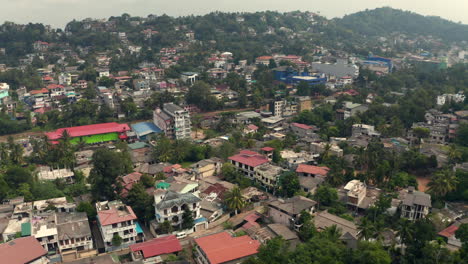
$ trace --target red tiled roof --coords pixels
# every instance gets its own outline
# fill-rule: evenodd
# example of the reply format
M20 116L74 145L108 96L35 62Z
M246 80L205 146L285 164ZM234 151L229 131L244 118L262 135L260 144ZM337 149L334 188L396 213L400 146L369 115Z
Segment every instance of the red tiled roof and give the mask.
M47 87L47 89L63 88L65 87L63 85L53 84L49 84Z
M242 150L239 154L229 157L229 160L232 160L252 167L256 167L263 164L268 162L268 159L256 152L247 150Z
M457 231L459 227L455 225L452 225L443 230L438 233L441 236L448 238L454 236L455 232Z
M252 239L247 235L238 237L232 237L229 233L225 232L215 234L206 236L195 239L195 241L197 244L205 254L211 264L215 264L222 263L238 259L256 254L260 245L260 242Z
M313 129L313 127L305 124L297 123L292 123L291 125L299 128L309 130L309 129Z
M53 79L53 77L49 76L44 76L42 79L46 81L54 80Z
M149 258L156 256L178 252L182 250L181 244L175 235L168 235L168 236L157 238L141 243L130 245L131 252L142 251L144 259Z
M45 88L43 88L39 90L34 90L30 91L30 94L33 95L43 93L49 93L49 90Z
M269 60L273 58L272 56L259 56L261 57L257 57L256 60Z
M211 193L216 193L219 198L223 199L224 195L224 194L228 189L221 184L219 183L215 183L207 188L207 189L203 191L203 193L208 195Z
M47 253L38 241L32 236L28 236L30 237L25 237L16 239L6 243L0 244L0 260L5 261L10 264L21 264L28 263L34 260L46 255Z
M254 212L255 213L252 213L245 217L244 220L248 222L255 222L261 217L258 213Z
M253 130L258 130L258 126L254 125L255 124L251 124L247 126L248 129Z
M270 147L263 147L261 150L268 152L270 152L274 150L274 148Z
M298 168L296 170L297 173L307 173L311 174L318 175L326 176L329 170L329 168L327 167L322 167L304 164L299 164Z
M47 137L51 140L55 140L61 138L64 130L68 130L67 131L71 137L75 137L93 135L118 132L116 133L122 133L130 130L130 127L126 124L121 124L114 122L109 123L105 123L89 125L73 127L57 129L56 131L45 133Z
M142 175L141 173L137 172L133 172L131 173L126 175L122 177L122 180L124 184L130 184L128 183L138 182L140 179Z
M100 221L101 225L105 226L127 221L132 220L136 220L137 218L133 210L130 206L126 206L127 209L129 213L122 216L119 216L119 211L115 208L114 208L107 210L100 211L97 213Z

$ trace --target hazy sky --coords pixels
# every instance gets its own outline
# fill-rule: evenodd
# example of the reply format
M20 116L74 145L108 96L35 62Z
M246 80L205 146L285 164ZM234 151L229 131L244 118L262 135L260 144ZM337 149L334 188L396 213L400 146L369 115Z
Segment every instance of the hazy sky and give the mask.
M161 15L165 13L172 16L195 14L204 14L213 11L260 11L265 10L288 11L294 10L319 12L329 18L340 16L362 10L385 6L390 6L396 8L413 11L425 15L433 15L468 24L468 0L462 0L340 0L216 0L0 0L0 23L11 21L19 23L40 22L58 27L62 27L72 19L81 19L89 17L96 18L106 18L124 13L146 17L149 14Z

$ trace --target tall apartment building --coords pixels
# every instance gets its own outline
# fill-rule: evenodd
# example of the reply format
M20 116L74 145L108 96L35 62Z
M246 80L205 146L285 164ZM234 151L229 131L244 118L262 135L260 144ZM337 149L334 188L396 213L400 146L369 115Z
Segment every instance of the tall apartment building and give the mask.
M153 116L153 120L154 124L160 128L168 137L175 139L187 139L191 137L191 123L190 116L189 112L178 106L172 103L165 103L162 109L158 108L154 111Z
M119 235L122 239L122 243L120 247L126 247L136 242L137 235L136 226L136 222L137 218L131 207L124 204L120 201L116 200L117 201L105 201L96 203L98 225L104 242L106 251L111 251L117 248L116 246L112 244L113 237Z

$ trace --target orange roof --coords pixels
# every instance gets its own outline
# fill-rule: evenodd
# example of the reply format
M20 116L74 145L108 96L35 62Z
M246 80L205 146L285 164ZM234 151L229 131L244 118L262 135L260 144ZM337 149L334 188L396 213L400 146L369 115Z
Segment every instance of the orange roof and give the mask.
M329 168L327 167L322 167L304 164L299 164L298 168L296 170L297 173L307 173L311 174L318 175L326 176L329 170Z
M31 96L32 95L44 93L48 93L49 91L48 89L44 88L43 88L39 90L34 90L30 91Z
M455 232L458 230L458 226L454 225L452 225L443 230L438 233L441 236L448 238L454 236Z
M257 58L255 59L257 60L269 60L273 58L272 56L261 56Z
M0 259L7 262L5 263L16 264L29 263L41 257L46 255L47 253L38 241L32 236L18 238L17 239L1 244L0 245Z
M247 235L238 237L232 237L229 233L225 232L215 234L206 236L195 239L195 241L200 248L205 254L211 264L223 263L253 255L258 253L258 249L260 245L260 242L252 239Z
M102 226L110 225L131 220L136 220L137 218L135 214L130 206L126 206L127 210L128 210L129 214L121 215L119 215L119 211L115 208L114 208L107 210L99 211L98 213L98 217L100 222Z

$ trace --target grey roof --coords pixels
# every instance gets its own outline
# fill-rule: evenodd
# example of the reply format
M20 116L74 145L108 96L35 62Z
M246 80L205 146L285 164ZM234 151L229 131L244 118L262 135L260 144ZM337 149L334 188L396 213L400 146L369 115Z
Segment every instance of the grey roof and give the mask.
M409 191L403 201L403 204L408 206L419 205L425 206L427 207L431 207L431 197L430 195L423 192L417 191L413 191L411 194Z
M177 111L183 111L184 109L180 107L179 106L172 103L165 103L163 106L164 111L167 111L168 113L172 113L172 114L176 112Z
M300 176L299 178L300 186L305 188L312 189L316 188L317 186L323 182L324 182L324 178L318 177L312 177Z
M270 202L269 206L271 206L282 210L286 212L291 215L296 215L300 213L304 210L309 209L316 205L316 202L312 200L302 196L294 196L294 197L284 200L278 200Z
M298 239L298 237L295 232L291 231L289 228L284 225L280 224L269 224L268 227L272 232L278 236L282 236L285 240L289 240Z
M192 203L196 203L201 201L201 199L191 193L186 193L182 194L172 191L167 191L166 195L164 197L156 206L157 209L160 210L164 209L171 208L176 205L178 206L182 206L184 204Z
M74 238L89 237L91 236L91 232L87 216L85 212L73 212L71 213L57 213L57 228L58 236L59 240Z
M344 235L349 232L353 237L357 236L358 232L356 225L352 222L345 219L329 213L326 210L315 215L313 219L315 225L318 230L323 230L328 227L335 225L340 229L341 229L342 235Z

